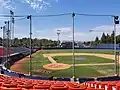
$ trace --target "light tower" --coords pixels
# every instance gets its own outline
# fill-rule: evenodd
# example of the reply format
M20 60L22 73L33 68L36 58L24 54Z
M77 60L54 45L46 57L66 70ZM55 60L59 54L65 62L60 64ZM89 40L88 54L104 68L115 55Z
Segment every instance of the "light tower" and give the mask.
M58 48L60 46L60 42L59 38L61 30L57 30L58 42Z

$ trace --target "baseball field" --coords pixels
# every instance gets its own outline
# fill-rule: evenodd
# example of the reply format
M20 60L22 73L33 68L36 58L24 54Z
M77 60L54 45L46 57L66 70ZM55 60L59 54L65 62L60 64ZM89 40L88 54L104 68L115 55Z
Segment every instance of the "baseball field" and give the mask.
M96 50L86 49L78 49L80 50L75 50L75 76L78 77L92 77L105 76L109 76L114 75L115 70L114 69L115 65L114 64L114 51L112 50L100 50L94 49ZM60 77L72 77L73 75L73 63L72 50L40 50L32 55L32 70L31 70L33 75L49 76ZM26 57L21 60L17 62L12 66L11 65L11 70L18 72L19 72L23 73L28 74L29 70L29 57Z

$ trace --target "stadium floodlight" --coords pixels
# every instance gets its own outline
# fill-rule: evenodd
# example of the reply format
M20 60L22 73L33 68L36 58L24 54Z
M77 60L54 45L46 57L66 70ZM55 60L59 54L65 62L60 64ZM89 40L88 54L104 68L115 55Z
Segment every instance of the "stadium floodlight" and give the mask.
M114 16L114 22L115 24L119 24L119 19L118 21L119 17L120 16Z
M72 49L72 53L73 65L73 79L75 79L75 61L74 48L74 21L75 13L73 11L72 16L72 26L73 36Z
M29 74L31 77L32 73L31 71L32 69L32 64L31 60L32 56L31 57L32 51L32 18L31 17L33 16L30 15L26 17L28 18L27 19L31 20L30 21L30 34L29 32L30 38L30 54L29 67Z
M58 40L58 48L60 46L60 42L59 38L61 30L57 30Z

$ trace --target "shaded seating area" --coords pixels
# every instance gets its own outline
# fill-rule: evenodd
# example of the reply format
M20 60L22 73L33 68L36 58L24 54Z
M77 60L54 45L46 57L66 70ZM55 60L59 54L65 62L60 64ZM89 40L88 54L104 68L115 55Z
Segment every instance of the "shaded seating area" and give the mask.
M6 48L2 47L1 47L0 48L0 57L3 57L5 53L6 51L7 53ZM11 50L7 52L9 53L7 54L11 54L15 53Z
M21 53L26 56L27 55L29 54L30 50L29 48L23 47L11 47L11 50L15 53Z

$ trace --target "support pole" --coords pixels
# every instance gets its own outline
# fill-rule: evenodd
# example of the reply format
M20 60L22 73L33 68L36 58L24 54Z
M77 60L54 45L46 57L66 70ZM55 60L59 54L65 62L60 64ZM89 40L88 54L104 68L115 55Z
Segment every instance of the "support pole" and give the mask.
M72 49L72 54L73 66L73 80L75 77L75 62L74 49L74 21L75 13L73 11L72 16L72 28L73 36Z
M30 42L29 40L30 44L30 54L29 67L29 73L30 77L32 74L32 70L31 72L32 68L32 64L31 60L32 56L31 57L32 51L32 22L31 15L26 18L30 20L30 35L29 33L30 37Z
M7 21L3 22L5 23L5 27L3 31L3 35L4 34L3 36L4 40L4 62L7 62L7 28L8 30L7 25ZM7 63L5 65L7 68Z
M115 62L115 73L117 76L117 63L116 50L116 24L114 24L114 52L115 58L114 56Z
M14 46L14 13L11 9L10 11L10 17L11 15L10 20L10 28L11 36L10 34L11 38L11 46Z
M118 52L118 77L119 75L119 58L120 52Z
M115 61L115 75L118 75L118 67L117 63L118 65L116 53L117 49L116 44L116 25L119 24L119 20L118 19L119 17L118 16L114 16L114 49Z
M9 30L10 32L9 27L9 21L8 21L4 24L7 24L7 28L6 32L7 34L6 47L6 60L7 64L6 65L8 66L6 66L8 70L9 65L8 67L9 63L8 63L10 55L9 54L9 34L10 34Z
M10 66L9 60L10 62L10 44L11 46L10 39L10 22L8 20L8 29L7 34L8 32L8 39L7 37L8 41L7 44L8 48L7 53L7 58L8 70Z
M117 53L117 74L119 77L119 50Z

